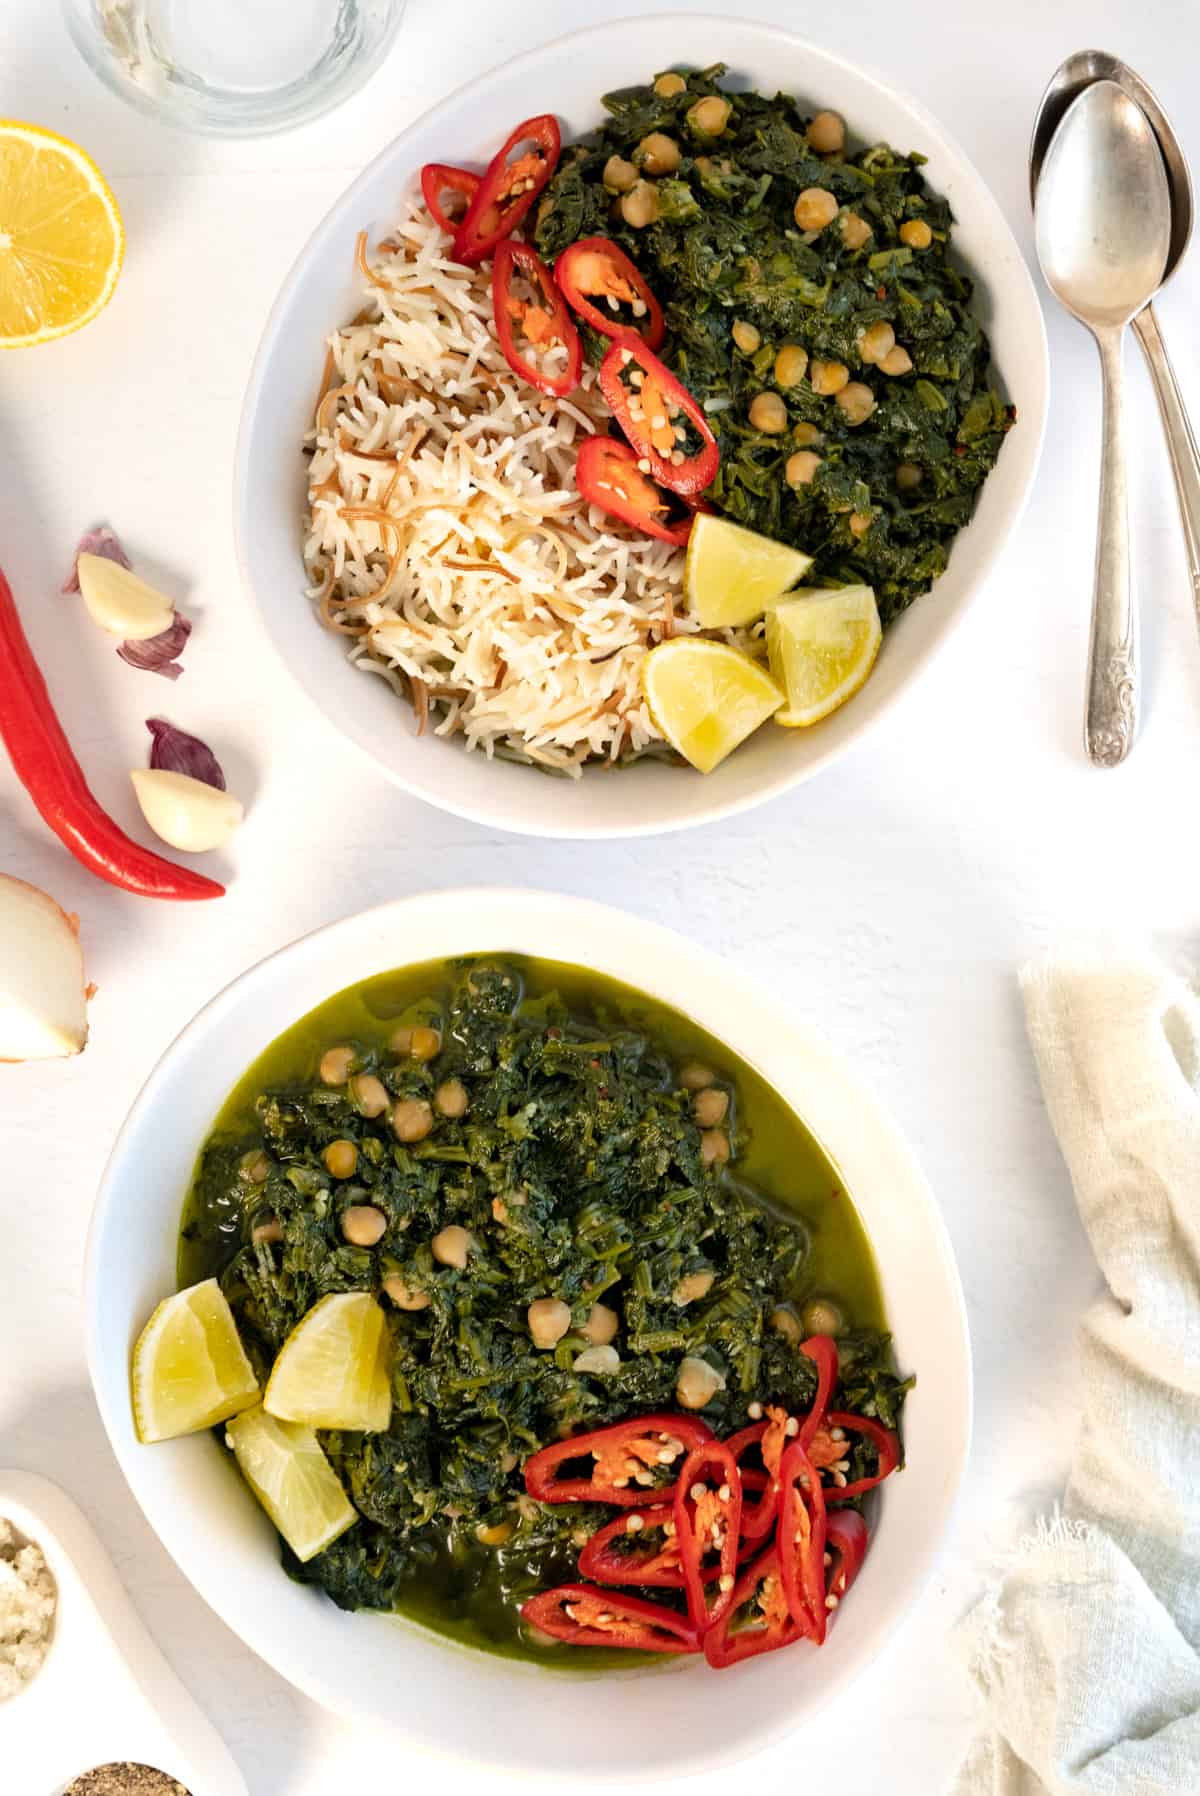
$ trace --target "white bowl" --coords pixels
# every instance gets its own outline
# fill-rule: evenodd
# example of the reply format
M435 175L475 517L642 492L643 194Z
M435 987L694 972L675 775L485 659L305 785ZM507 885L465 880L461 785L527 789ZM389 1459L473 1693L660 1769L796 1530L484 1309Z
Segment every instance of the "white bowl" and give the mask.
M655 833L717 820L762 802L807 779L862 736L905 694L962 617L1021 515L1040 453L1048 390L1047 348L1041 311L1026 265L996 201L963 152L923 108L881 81L815 45L771 28L718 17L675 14L608 23L558 40L505 65L436 106L383 152L337 202L297 260L268 321L245 398L235 474L235 524L243 576L276 651L313 704L390 779L430 803L487 825L535 835L595 838ZM853 134L926 154L930 182L954 207L958 253L978 279L977 305L991 335L997 369L1019 414L971 522L955 542L947 574L892 627L871 680L851 703L812 731L763 728L707 779L679 767L649 764L614 775L594 769L579 782L546 778L530 768L485 760L451 740L414 737L409 713L386 683L355 672L336 639L316 626L304 597L299 545L305 486L299 447L309 422L324 338L360 308L353 259L357 232L385 235L398 201L426 160L485 162L516 120L545 105L559 114L568 138L599 123L601 94L681 62L702 67L720 59L738 81L772 93L779 87L844 113Z
M670 932L612 909L544 893L476 890L404 899L333 925L285 948L243 975L201 1011L157 1065L121 1131L101 1187L89 1241L86 1292L89 1367L104 1422L131 1489L168 1550L207 1601L256 1652L313 1698L342 1713L398 1729L419 1745L498 1770L619 1778L682 1774L750 1753L812 1714L861 1670L892 1635L930 1573L961 1480L970 1432L970 1355L961 1290L947 1237L932 1195L894 1128L819 1039L745 984L739 972ZM287 1580L270 1524L207 1435L144 1448L134 1438L127 1373L134 1339L159 1298L174 1288L177 1227L195 1156L230 1086L273 1038L328 995L399 963L505 950L574 962L614 976L689 1014L761 1072L797 1110L837 1165L873 1243L900 1363L919 1375L905 1412L906 1468L881 1491L875 1538L853 1596L821 1651L800 1647L715 1675L697 1660L596 1679L469 1651L391 1617L343 1614L319 1592Z

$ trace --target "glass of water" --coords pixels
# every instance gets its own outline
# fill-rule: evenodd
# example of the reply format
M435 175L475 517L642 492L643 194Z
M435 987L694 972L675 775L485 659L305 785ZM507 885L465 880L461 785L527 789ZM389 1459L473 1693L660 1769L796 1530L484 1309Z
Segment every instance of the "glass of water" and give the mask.
M277 131L306 122L342 100L365 81L384 58L398 27L405 0L62 0L69 33L89 66L111 89L143 111L187 129L210 134L249 135Z

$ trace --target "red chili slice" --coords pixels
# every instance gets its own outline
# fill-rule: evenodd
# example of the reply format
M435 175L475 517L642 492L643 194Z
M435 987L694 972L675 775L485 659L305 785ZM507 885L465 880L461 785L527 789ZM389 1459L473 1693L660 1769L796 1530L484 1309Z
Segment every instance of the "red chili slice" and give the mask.
M807 1448L823 1419L838 1376L839 1364L836 1342L829 1335L815 1335L802 1342L799 1349L816 1364L818 1375L817 1390L807 1418L802 1422L798 1438L801 1446Z
M757 1655L786 1647L802 1637L804 1630L791 1617L784 1592L777 1549L773 1544L744 1571L733 1591L730 1606L720 1620L704 1635L703 1648L707 1662L717 1670ZM749 1614L743 1614L749 1604L755 1605Z
M860 1514L853 1510L839 1510L828 1513L826 1523L826 1550L832 1561L826 1580L827 1596L834 1596L840 1601L853 1584L862 1566L869 1542L868 1530Z
M839 1503L861 1495L879 1484L896 1470L899 1463L899 1442L896 1434L874 1419L844 1412L830 1411L814 1434L808 1447L809 1457L818 1469L830 1467L848 1456L849 1444L845 1439L835 1440L832 1433L834 1429L849 1430L866 1436L875 1446L879 1458L876 1473L839 1486L835 1483L825 1489L826 1502Z
M623 1648L662 1653L699 1653L700 1640L688 1618L646 1600L583 1584L567 1584L537 1594L522 1605L521 1614L526 1623L557 1639L579 1645Z
M719 447L700 404L642 341L615 343L602 360L599 373L600 387L623 432L648 467L642 469L672 491L685 495L698 494L712 483L720 465ZM688 454L674 435L680 413L701 440L700 449ZM627 384L623 376L640 370L641 384Z
M721 1442L713 1441L688 1453L675 1491L674 1518L690 1619L701 1632L715 1625L726 1613L732 1603L736 1580L742 1502L740 1480L733 1456ZM715 1568L718 1587L710 1604L705 1586Z
M730 1437L725 1443L739 1467L744 1490L755 1488L757 1468L744 1468L741 1461L757 1445L762 1457L764 1470L762 1476L761 1495L754 1505L743 1503L741 1530L743 1542L760 1542L770 1531L777 1517L781 1490L780 1469L784 1451L800 1425L796 1423L790 1437L787 1431L791 1417L780 1406L768 1406L765 1417Z
M472 265L486 258L501 240L513 234L554 172L561 150L561 136L557 120L548 113L524 120L515 128L484 174L455 235L452 252L455 260ZM509 160L523 145L531 143L535 147Z
M578 387L582 365L582 344L561 294L549 270L530 245L507 239L496 246L492 278L493 307L499 343L513 371L540 391L552 397L564 397ZM567 349L566 365L560 373L552 374L527 358L516 344L513 326L519 323L528 342L541 347L557 341ZM513 290L514 277L519 273L540 293L542 303L522 300Z
M778 1530L778 1548L783 1588L791 1617L819 1646L825 1638L827 1620L824 1557L826 1549L826 1517L824 1496L818 1473L797 1438L787 1449L781 1467L781 1493Z
M452 219L446 212L441 202L442 193L450 192L466 198L468 208L479 188L481 177L474 172L451 165L431 163L424 166L421 173L421 188L426 207L443 231L452 236L457 233L461 219Z
M591 237L576 241L560 254L555 265L555 277L572 308L597 332L617 342L642 341L652 350L658 347L666 333L662 311L648 284L625 252L612 239ZM633 315L631 323L623 321L618 306L626 305ZM602 298L603 307L593 303L593 296Z
M651 1509L620 1514L591 1537L579 1553L578 1569L582 1577L604 1585L684 1589L684 1576L675 1521L665 1509ZM667 1528L673 1531L664 1534L661 1543L645 1540L644 1534Z
M583 498L647 535L680 546L686 545L692 526L693 514L689 509L673 523L662 521L683 504L678 494L667 497L651 478L638 470L636 452L618 438L596 435L586 438L579 448L576 464L576 483Z
M533 1498L549 1503L599 1501L622 1507L655 1507L672 1502L680 1464L688 1451L714 1439L707 1425L695 1418L665 1412L623 1421L551 1444L530 1457L524 1468L526 1489ZM560 1477L556 1474L560 1465L591 1458L590 1476ZM668 1469L668 1482L655 1485L655 1474Z

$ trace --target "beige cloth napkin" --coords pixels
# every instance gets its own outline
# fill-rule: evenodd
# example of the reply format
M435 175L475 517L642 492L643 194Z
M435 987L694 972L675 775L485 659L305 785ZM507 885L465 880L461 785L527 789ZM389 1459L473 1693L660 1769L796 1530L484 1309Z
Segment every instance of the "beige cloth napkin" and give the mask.
M1085 1316L1082 1332L1083 1424L1061 1514L1043 1520L959 1629L958 1644L986 1706L988 1731L978 1739L953 1784L957 1796L1200 1796L1200 1097L1200 1004L1163 968L1144 962L1040 965L1022 975L1027 1023L1048 1109L1107 1288Z

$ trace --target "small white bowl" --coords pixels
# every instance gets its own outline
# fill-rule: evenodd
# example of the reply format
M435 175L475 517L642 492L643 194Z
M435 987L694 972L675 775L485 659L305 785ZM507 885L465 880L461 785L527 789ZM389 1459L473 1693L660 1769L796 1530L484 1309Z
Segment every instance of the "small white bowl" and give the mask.
M895 1631L930 1573L962 1476L970 1433L970 1353L961 1290L947 1236L933 1197L895 1129L824 1044L729 966L672 933L607 907L543 893L475 890L401 900L324 928L259 963L206 1006L161 1059L121 1131L103 1181L89 1238L86 1295L89 1368L105 1426L132 1490L168 1550L205 1599L275 1669L329 1708L399 1730L416 1744L496 1770L611 1779L682 1775L751 1753L810 1716L863 1669ZM275 1532L216 1445L205 1435L145 1448L135 1438L129 1400L129 1360L135 1338L157 1301L174 1287L179 1213L198 1150L228 1090L254 1058L291 1023L333 993L398 964L504 951L570 961L613 976L689 1014L763 1074L803 1118L841 1173L874 1247L899 1361L919 1378L905 1411L906 1468L882 1491L870 1553L853 1595L821 1651L800 1647L715 1675L701 1661L598 1677L552 1670L469 1651L389 1616L341 1613L322 1593L290 1582L280 1567Z
M877 78L779 29L719 17L677 14L612 22L564 37L509 63L440 103L384 150L334 206L294 265L268 320L244 403L235 472L235 526L242 574L270 639L289 671L318 710L392 781L429 803L492 827L562 839L647 835L707 823L752 807L809 778L860 738L906 693L966 612L1022 512L1039 456L1047 405L1048 365L1042 315L1030 276L1002 212L964 153L924 109ZM851 703L811 731L764 727L708 778L676 766L649 763L616 774L593 768L579 781L549 778L528 767L489 761L456 741L414 736L411 714L386 683L353 670L338 639L318 627L305 596L300 550L305 478L299 449L308 428L326 336L356 313L362 301L353 263L357 232L383 237L424 161L486 162L515 122L540 106L558 113L568 139L601 121L601 94L681 62L698 67L727 62L733 79L771 94L781 88L844 113L853 134L926 154L929 180L954 206L958 255L978 278L977 305L992 338L996 366L1019 415L942 579L891 628L871 680Z

